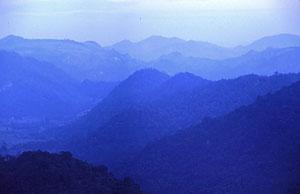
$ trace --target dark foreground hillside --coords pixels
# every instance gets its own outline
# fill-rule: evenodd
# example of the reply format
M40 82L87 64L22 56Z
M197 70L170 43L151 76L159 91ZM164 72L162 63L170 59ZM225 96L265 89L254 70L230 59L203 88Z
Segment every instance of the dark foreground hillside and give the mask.
M132 177L136 178L144 189L152 193L177 194L221 193L244 194L300 194L300 87L300 81L275 93L260 97L251 105L240 108L224 116L214 119L205 119L201 124L163 139L148 146L135 158L129 171Z
M106 167L102 166L95 167L90 165L87 163L73 158L71 154L67 152L63 152L59 154L51 154L47 152L25 152L17 157L0 157L0 193L3 194L142 194L138 186L133 183L128 177L123 180L119 180L113 177L113 175L108 172Z

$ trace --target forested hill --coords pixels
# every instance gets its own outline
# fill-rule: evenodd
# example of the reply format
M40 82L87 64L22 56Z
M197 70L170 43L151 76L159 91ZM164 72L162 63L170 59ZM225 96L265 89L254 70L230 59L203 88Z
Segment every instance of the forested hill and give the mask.
M300 192L300 122L300 81L275 93L260 97L254 104L240 108L224 116L214 119L207 119L199 125L163 139L147 146L133 161L129 171L139 182L143 188L152 193L178 194L187 193L191 194L208 193L247 193L264 194L269 193L276 194L291 193L295 194Z
M0 157L0 193L3 194L143 194L139 187L128 178L121 180L116 179L107 169L105 166L92 166L85 162L73 158L71 154L67 152L63 152L59 154L51 154L47 152L25 152L19 156L15 157Z

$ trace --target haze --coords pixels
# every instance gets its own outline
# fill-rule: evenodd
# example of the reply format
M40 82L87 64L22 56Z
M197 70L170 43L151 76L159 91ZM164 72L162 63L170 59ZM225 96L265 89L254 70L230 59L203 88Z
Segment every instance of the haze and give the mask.
M250 1L244 0L166 0L162 1L156 0L89 0L90 1L68 0L63 1L57 0L0 0L0 23L1 27L0 36L3 37L10 34L20 35L29 38L63 38L74 39L79 41L94 40L98 42L102 45L109 45L122 40L127 39L134 41L140 40L152 35L160 35L168 37L177 37L185 39L202 40L220 44L220 45L233 46L247 43L263 36L285 33L300 34L300 29L298 23L300 4L298 0L254 0Z

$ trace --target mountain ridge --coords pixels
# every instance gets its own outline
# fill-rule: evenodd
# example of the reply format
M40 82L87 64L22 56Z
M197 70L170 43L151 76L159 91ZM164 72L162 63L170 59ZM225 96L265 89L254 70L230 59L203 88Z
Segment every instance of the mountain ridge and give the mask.
M260 97L252 104L237 109L226 115L212 119L206 119L199 124L150 144L134 159L129 171L143 187L147 191L154 193L200 193L220 193L224 192L241 193L296 193L300 191L299 179L300 175L299 162L300 158L298 157L300 145L297 140L300 136L299 128L300 104L299 98L300 92L300 82L297 82L274 93Z
M187 127L196 124L207 117L215 117L223 115L241 106L251 104L258 96L274 92L300 79L300 74L276 74L272 76L267 76L247 75L236 79L215 81L209 81L197 76L187 73L180 74L171 78L168 76L155 70L150 69L138 71L132 78L139 77L141 79L131 79L123 81L127 84L121 83L101 102L92 110L72 124L59 130L55 130L57 138L62 140L62 145L58 144L49 149L69 150L81 158L96 163L103 163L115 169L124 161L126 157L132 155L141 149L148 143ZM159 77L158 81L155 79L151 81L153 88L140 83L150 83L139 81L147 78L144 71L148 71L148 74L156 74L151 77ZM32 146L25 147L25 150L32 148ZM127 92L127 90L133 90L133 92ZM102 157L94 157L99 155L100 153ZM138 84L131 83L133 81Z
M136 42L127 41L123 41L119 42L107 47L108 48L112 48L123 54L128 54L135 58L143 60L148 62L150 61L157 60L160 56L167 55L174 52L178 52L182 54L187 57L192 57L207 58L217 60L240 56L252 50L260 51L264 50L268 48L283 48L287 47L300 46L300 36L291 34L277 34L279 35L266 36L262 38L256 40L249 44L244 46L242 45L234 47L225 47L215 44L203 41L191 40L185 40L175 37L152 36ZM147 54L146 51L150 52L148 51L151 50L152 54ZM219 55L215 54L219 52L223 53Z
M73 40L41 39L27 39L15 36L9 36L0 40L0 49L10 51L16 52L21 55L34 58L38 60L51 63L63 70L74 79L81 80L88 79L98 81L119 81L125 78L136 70L143 66L143 63L136 60L125 54L121 54L113 50L101 47L98 43L89 41L90 42L78 42Z

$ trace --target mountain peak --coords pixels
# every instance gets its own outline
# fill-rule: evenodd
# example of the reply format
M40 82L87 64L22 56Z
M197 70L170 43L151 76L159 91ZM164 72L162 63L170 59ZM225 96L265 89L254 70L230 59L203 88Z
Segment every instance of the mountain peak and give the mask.
M114 44L113 46L120 45L118 46L123 45L121 46L129 45L133 44L133 42L127 39L123 40Z
M291 47L300 46L300 36L291 34L284 33L286 34L280 34L272 36L267 36L260 39L254 42L248 46L247 47L254 50L263 50L270 47L275 48L280 48Z
M102 48L101 45L100 46L97 42L93 41L88 41L84 42L85 45L95 48Z
M178 88L182 88L183 89L179 89L182 91L189 88L190 87L194 87L204 85L211 82L208 80L204 79L201 77L188 72L183 72L185 73L179 73L175 75L168 80L163 84L162 88L168 88L167 91L168 89L176 87L178 90Z
M182 43L186 41L183 40L175 37L171 37L171 38L155 35L151 36L139 42L142 43L160 43L160 44L164 42L173 43Z
M125 91L132 91L128 93L136 93L136 91L143 91L144 94L147 93L157 87L164 82L169 79L168 75L159 71L155 69L149 68L146 69L142 69L137 71L131 75L125 80L122 82L120 84L114 91L120 91L120 90ZM121 92L117 92L119 96L120 93Z
M26 40L24 38L19 36L13 35L9 35L0 40L1 41L9 41L9 42L13 41L17 41Z
M167 39L165 37L158 35L153 35L149 37L143 40L158 40Z
M172 78L177 79L182 79L180 78L189 79L201 79L206 80L201 77L193 74L194 73L186 72L181 72L183 73L179 73L173 76Z
M142 69L137 71L130 76L129 77L128 79L142 79L154 77L160 77L168 79L169 77L168 75L153 68L144 68L146 69Z

